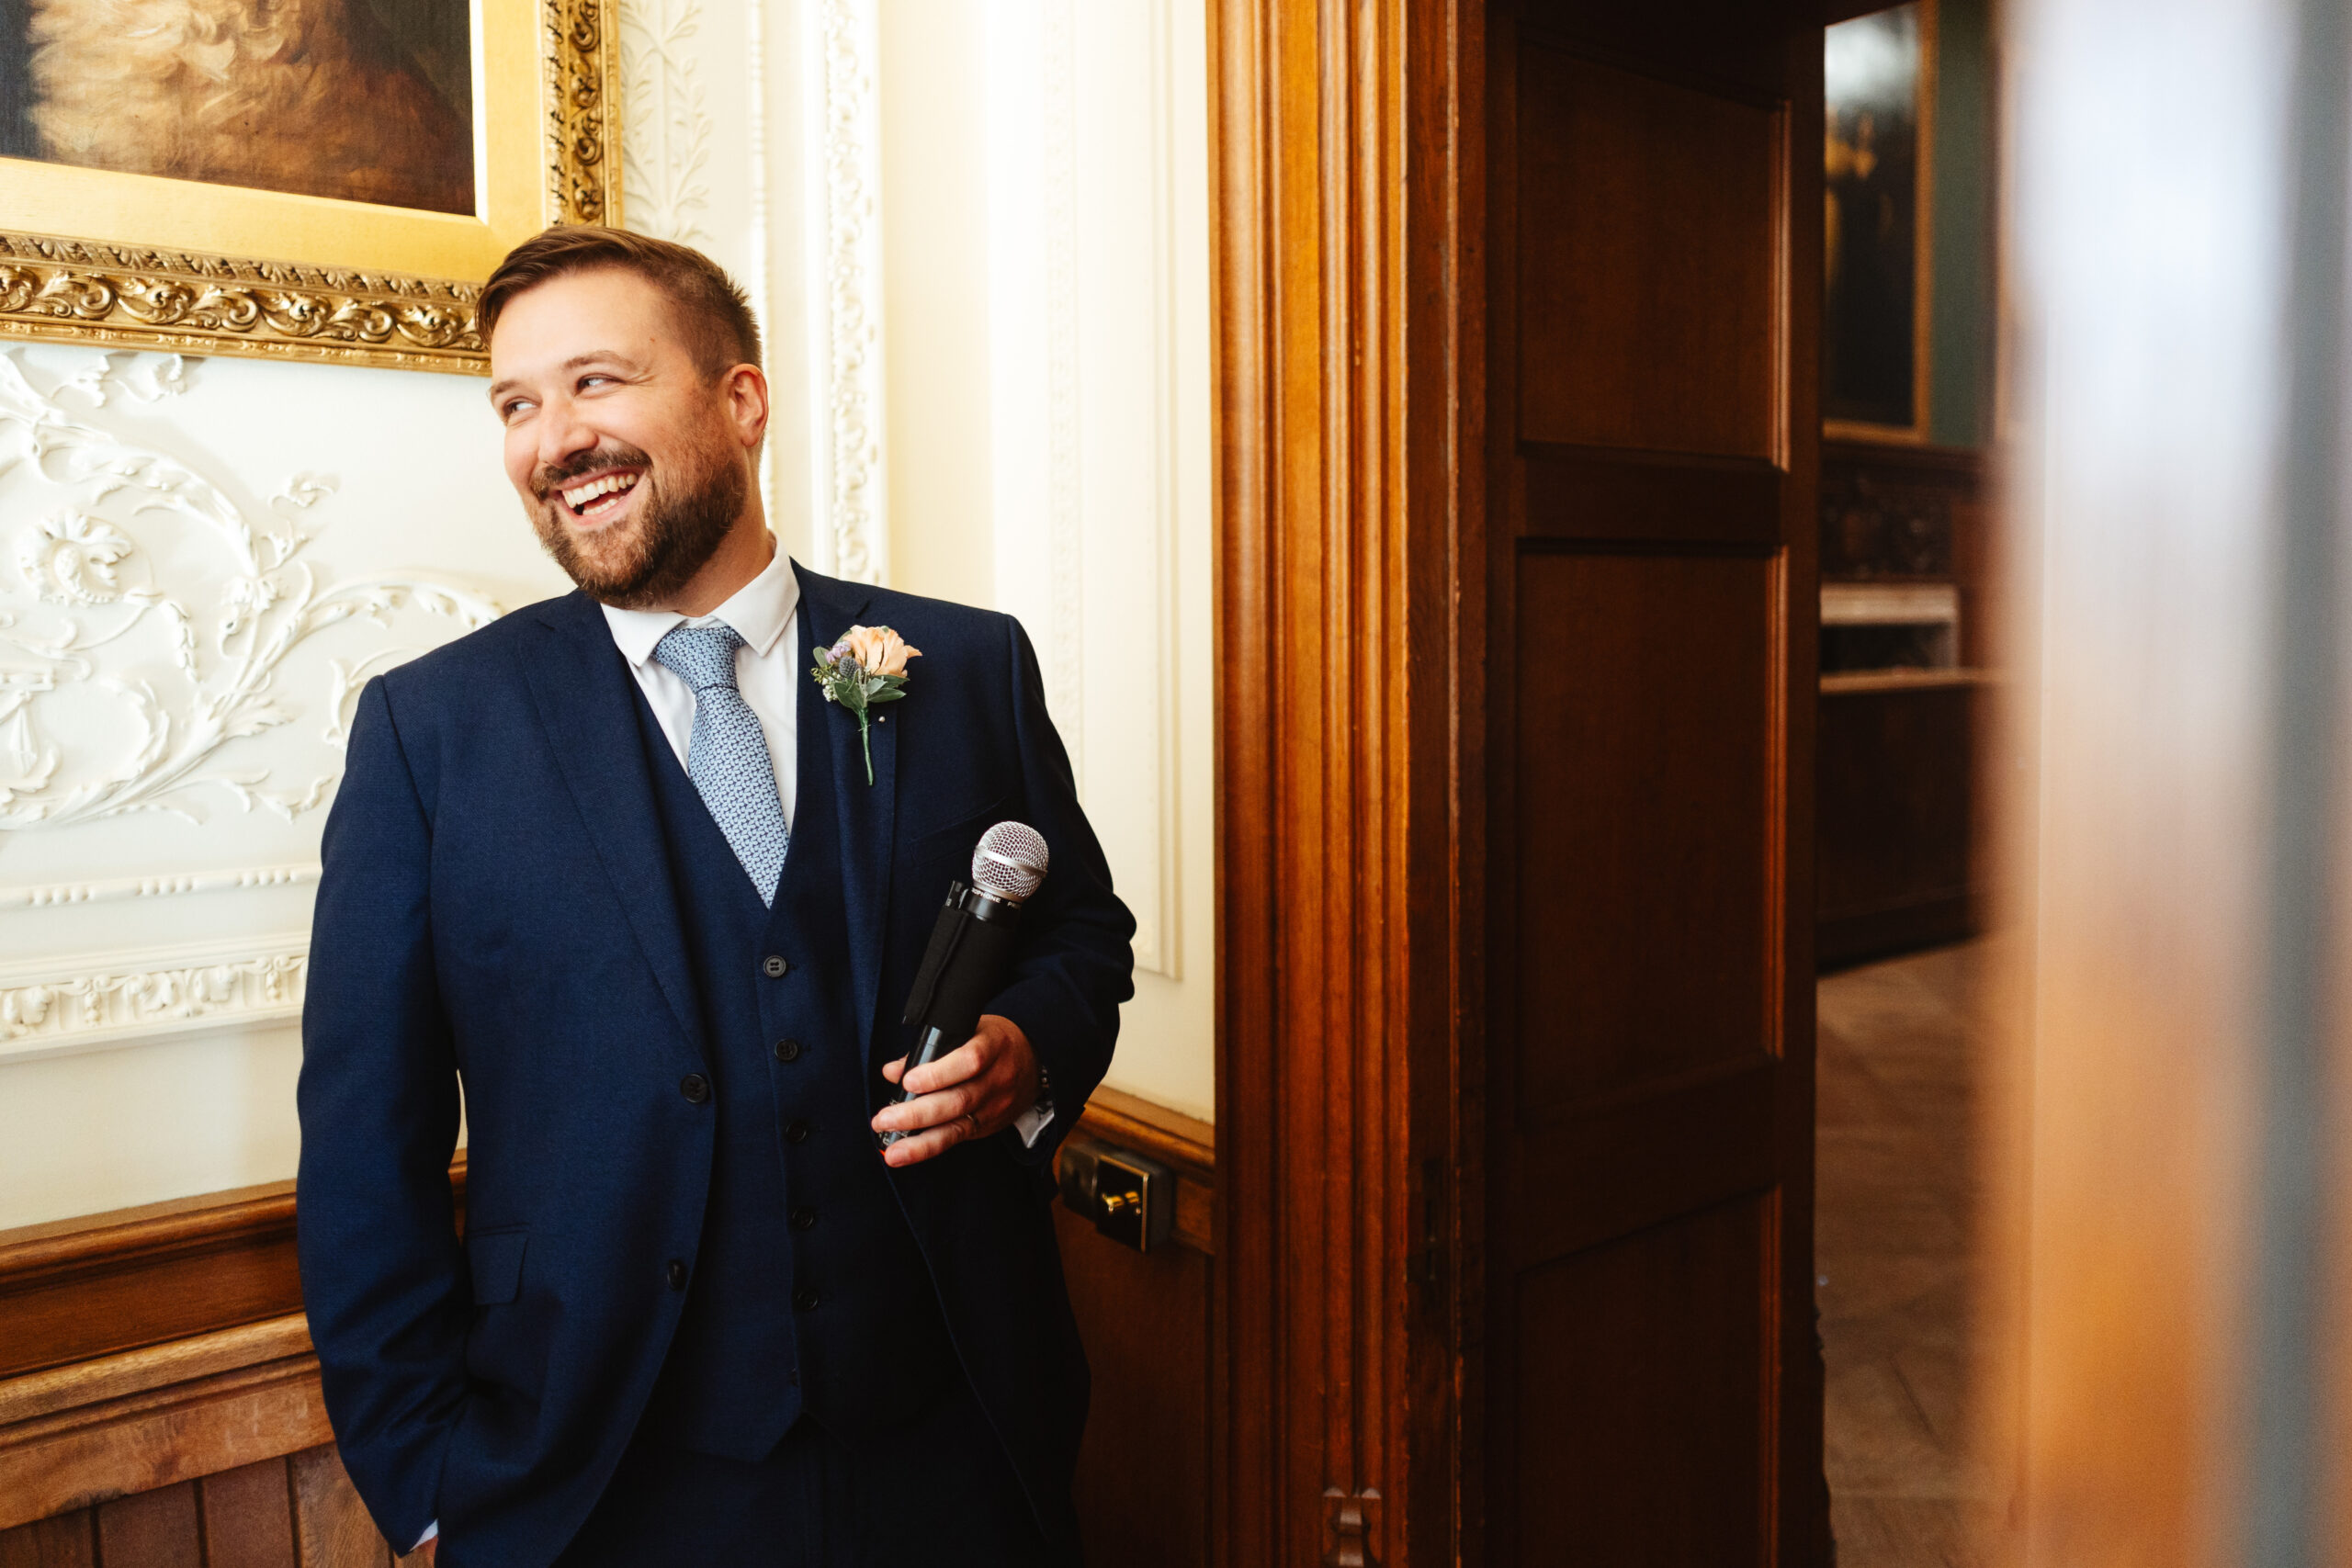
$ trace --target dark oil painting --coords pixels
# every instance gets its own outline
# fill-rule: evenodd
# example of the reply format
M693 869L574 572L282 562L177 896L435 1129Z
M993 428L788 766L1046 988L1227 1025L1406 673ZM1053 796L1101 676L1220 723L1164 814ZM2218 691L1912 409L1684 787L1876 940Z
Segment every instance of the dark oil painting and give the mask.
M98 169L464 215L476 213L471 0L0 0L0 154Z
M1821 400L1824 418L1911 429L1923 423L1915 403L1920 208L1922 27L1917 2L1828 27L1825 45L1826 244Z

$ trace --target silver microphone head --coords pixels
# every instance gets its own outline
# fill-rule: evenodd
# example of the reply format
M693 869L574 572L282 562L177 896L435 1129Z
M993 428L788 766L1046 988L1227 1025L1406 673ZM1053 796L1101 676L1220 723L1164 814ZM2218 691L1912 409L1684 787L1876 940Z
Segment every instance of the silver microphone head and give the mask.
M1018 905L1034 894L1044 879L1050 858L1045 839L1032 828L1016 821L1003 821L989 828L979 840L973 855L970 877L975 887L995 898Z

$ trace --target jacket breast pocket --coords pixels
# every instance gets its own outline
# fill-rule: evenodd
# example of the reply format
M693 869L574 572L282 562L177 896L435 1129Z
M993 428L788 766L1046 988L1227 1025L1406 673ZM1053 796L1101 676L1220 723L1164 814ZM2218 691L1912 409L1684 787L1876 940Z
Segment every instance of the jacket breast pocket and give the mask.
M960 852L967 857L985 829L1004 818L1012 802L1010 795L1001 795L983 805L954 807L929 823L910 824L905 835L906 842L920 853Z
M528 1234L527 1227L511 1227L469 1235L466 1240L474 1303L478 1307L512 1303L517 1296Z

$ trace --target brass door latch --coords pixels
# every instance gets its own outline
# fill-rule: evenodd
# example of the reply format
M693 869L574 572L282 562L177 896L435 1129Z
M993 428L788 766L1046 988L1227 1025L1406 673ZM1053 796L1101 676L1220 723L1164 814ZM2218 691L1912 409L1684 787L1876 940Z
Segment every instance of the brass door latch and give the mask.
M1091 1220L1099 1233L1141 1252L1165 1242L1172 1231L1175 1203L1175 1176L1166 1167L1128 1150L1074 1137L1059 1152L1060 1193L1063 1202L1074 1212Z

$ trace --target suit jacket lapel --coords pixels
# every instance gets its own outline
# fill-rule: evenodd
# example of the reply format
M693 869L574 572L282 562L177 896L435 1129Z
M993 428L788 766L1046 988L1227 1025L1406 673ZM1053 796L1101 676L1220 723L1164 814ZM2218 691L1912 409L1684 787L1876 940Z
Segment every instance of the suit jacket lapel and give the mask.
M874 777L869 787L855 716L824 701L812 678L804 691L798 719L804 728L821 725L831 761L833 784L840 817L843 885L861 1049L870 1059L876 1036L876 1017L889 914L889 871L894 836L897 790L896 749L899 725L868 721ZM831 646L854 624L871 600L869 589L821 576L796 565L801 590L801 642L807 649Z
M699 1055L706 1047L650 775L637 722L633 678L594 601L577 592L537 611L548 637L542 656L521 660L559 765L624 912L684 1037Z

